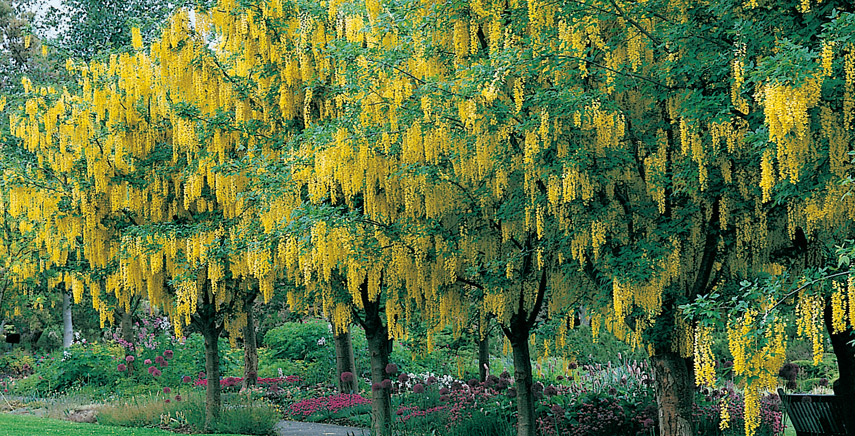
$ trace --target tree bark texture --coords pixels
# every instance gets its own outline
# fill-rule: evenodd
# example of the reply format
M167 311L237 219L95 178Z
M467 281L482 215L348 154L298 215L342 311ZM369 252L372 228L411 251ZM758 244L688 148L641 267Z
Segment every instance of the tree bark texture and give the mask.
M520 334L510 338L513 353L515 386L517 398L516 403L518 415L517 432L517 436L535 436L536 428L536 424L534 406L535 401L532 389L533 382L531 360L528 338L528 331L524 334Z
M133 315L128 311L121 309L121 320L120 324L122 341L123 340L131 344L134 344L133 319Z
M257 339L256 325L253 310L253 305L249 304L246 308L246 312L247 321L244 330L244 375L243 388L253 387L257 385L258 373L258 362Z
M489 349L489 336L485 334L482 340L479 332L475 332L475 338L478 348L478 357L479 377L482 382L486 381L489 374L488 367L489 369L489 360L490 356Z
M834 395L843 397L847 404L853 404L855 401L855 347L852 343L855 338L852 327L842 332L833 333L832 322L832 310L831 305L826 305L824 313L824 321L829 334L834 354L836 354L839 373L839 377L833 384ZM850 414L845 417L847 428L851 428L855 429L855 416Z
M658 404L660 436L692 436L695 431L691 420L692 412L693 389L685 359L678 354L670 351L659 351L651 357L655 378L655 391Z
M62 304L63 332L63 348L69 348L73 341L74 337L71 306L71 292L63 289L62 293L63 297Z
M391 385L384 386L383 381L390 378L386 371L392 349L392 342L388 336L387 326L383 323L382 310L382 304L379 298L375 301L370 301L368 294L368 282L363 282L360 286L360 292L364 310L364 318L357 317L357 320L365 330L369 354L372 400L371 404L372 412L371 424L373 436L391 436L392 413L391 408Z
M205 356L207 381L206 394L205 427L206 431L213 430L214 425L219 417L221 409L221 395L218 342L219 330L208 321L205 326L201 329L205 344Z
M350 330L349 327L345 332L334 335L335 348L336 354L336 366L338 379L339 391L346 394L355 393L358 389L356 374L355 360ZM346 372L353 374L348 381L343 381L341 375Z

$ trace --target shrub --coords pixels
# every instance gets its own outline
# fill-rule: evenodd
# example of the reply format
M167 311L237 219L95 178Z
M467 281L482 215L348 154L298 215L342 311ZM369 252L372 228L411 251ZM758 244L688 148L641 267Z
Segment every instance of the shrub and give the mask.
M274 357L280 359L301 360L314 362L321 359L326 360L334 355L332 336L327 322L319 320L310 320L303 323L289 322L268 331L264 338L263 343L271 350Z

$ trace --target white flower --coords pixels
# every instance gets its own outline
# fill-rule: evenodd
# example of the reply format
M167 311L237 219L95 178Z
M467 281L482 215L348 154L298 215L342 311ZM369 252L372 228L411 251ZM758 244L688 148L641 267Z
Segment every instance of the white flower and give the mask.
M324 337L320 337L322 338L318 339L317 344L319 346L324 346L326 343L326 338Z

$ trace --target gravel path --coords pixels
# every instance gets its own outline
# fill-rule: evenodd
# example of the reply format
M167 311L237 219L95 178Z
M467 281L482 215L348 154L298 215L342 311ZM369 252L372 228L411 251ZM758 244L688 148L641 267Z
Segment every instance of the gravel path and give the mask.
M366 429L351 427L347 427L325 424L304 422L282 421L275 426L276 433L280 436L368 436L370 432Z

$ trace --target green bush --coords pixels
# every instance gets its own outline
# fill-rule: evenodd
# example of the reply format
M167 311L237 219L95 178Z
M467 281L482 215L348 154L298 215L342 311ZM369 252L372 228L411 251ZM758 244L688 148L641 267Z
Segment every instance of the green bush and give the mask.
M289 322L268 331L263 340L263 344L271 350L273 357L280 359L315 361L322 359L328 359L335 356L333 339L327 322L320 320L309 320L302 323Z
M87 345L74 345L68 349L57 353L57 358L46 361L40 366L37 374L27 379L36 379L31 382L37 390L47 392L51 391L58 392L65 391L75 386L91 385L102 386L115 385L122 375L115 369L117 365L117 359L123 356L122 347L100 344L91 344Z

